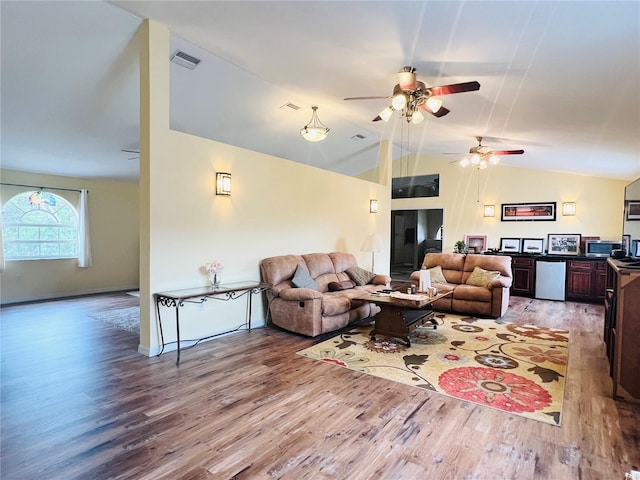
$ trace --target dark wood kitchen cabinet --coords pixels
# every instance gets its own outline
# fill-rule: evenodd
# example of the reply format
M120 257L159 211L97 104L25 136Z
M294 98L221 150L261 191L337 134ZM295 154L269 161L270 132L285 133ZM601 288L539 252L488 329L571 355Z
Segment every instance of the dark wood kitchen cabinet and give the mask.
M566 277L566 299L576 301L603 302L605 298L606 284L606 259L602 258L592 259L567 260Z
M605 266L607 281L607 297L605 303L605 322L604 337L607 354L610 364L610 371L613 381L613 397L633 402L640 403L640 346L640 268L630 268L621 261L609 259Z
M510 295L529 297L533 298L535 295L535 261L534 257L514 256L512 258L512 286L510 290Z

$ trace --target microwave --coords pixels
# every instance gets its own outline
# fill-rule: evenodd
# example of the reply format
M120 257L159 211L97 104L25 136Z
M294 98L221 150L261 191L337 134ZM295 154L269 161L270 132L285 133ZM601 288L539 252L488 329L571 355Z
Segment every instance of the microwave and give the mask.
M590 257L609 257L612 250L621 249L622 247L622 241L604 240L587 240L585 243L585 256Z

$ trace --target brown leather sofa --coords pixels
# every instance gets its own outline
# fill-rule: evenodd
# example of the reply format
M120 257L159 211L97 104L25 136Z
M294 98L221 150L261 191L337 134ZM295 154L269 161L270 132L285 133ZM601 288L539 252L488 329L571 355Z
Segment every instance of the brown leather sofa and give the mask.
M301 255L288 255L266 258L261 261L260 266L262 281L272 285L266 292L272 323L290 331L313 337L345 327L349 324L376 315L380 310L379 306L368 302L352 300L365 292L371 292L383 289L389 284L391 277L369 272L368 283L359 285L353 280L354 271L364 271L358 268L355 256L349 253L336 252L332 253L316 253ZM298 267L307 272L313 281L313 288L295 287L294 280Z
M512 283L511 257L498 255L467 254L449 253L427 253L424 258L422 268L430 269L440 266L446 283L439 283L432 281L432 286L436 287L439 292L453 291L453 294L434 302L434 310L453 312L497 318L505 314L509 304L509 289ZM492 272L500 272L496 279L491 280L484 286L466 284L476 267ZM411 281L418 284L420 274L417 270L411 274Z

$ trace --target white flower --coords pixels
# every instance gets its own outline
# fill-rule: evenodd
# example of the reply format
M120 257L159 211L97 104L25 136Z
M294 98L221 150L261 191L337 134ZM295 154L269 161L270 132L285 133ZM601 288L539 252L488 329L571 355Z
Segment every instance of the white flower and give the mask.
M224 269L224 265L220 262L216 260L217 261L205 263L205 267L208 274L213 274L222 272Z

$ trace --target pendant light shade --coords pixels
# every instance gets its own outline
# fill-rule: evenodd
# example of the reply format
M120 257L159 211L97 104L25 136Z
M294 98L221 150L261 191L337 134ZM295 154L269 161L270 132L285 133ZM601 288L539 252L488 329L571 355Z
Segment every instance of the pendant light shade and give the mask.
M303 127L300 132L304 139L311 142L318 142L324 140L327 136L330 129L323 124L319 119L317 113L318 106L312 106L313 113L311 119L308 124Z

